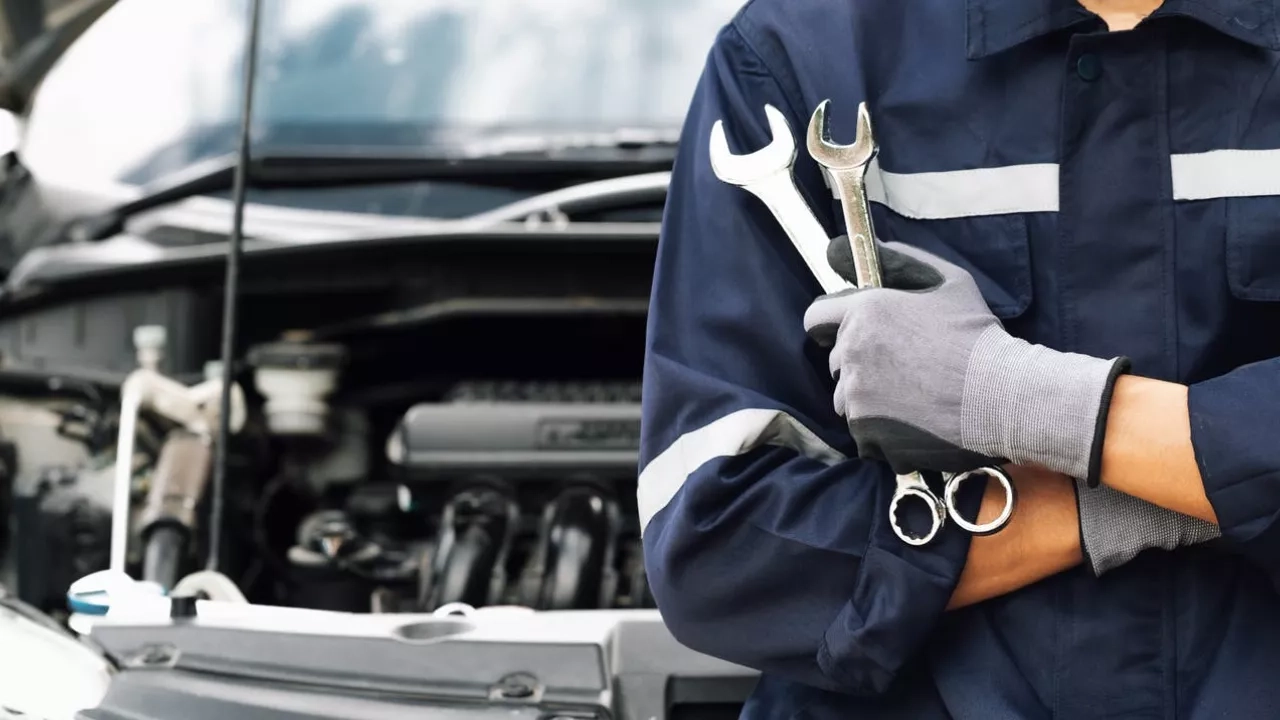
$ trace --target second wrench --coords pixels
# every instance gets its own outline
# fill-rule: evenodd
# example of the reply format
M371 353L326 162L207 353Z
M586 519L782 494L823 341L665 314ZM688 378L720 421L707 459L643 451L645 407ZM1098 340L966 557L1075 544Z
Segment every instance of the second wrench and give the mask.
M878 149L871 126L870 115L865 102L859 104L856 141L851 145L841 145L832 141L827 113L831 101L824 101L816 108L810 123L807 136L807 150L822 168L841 201L856 273L856 283L859 288L882 287L882 275L878 251L865 189L865 174Z

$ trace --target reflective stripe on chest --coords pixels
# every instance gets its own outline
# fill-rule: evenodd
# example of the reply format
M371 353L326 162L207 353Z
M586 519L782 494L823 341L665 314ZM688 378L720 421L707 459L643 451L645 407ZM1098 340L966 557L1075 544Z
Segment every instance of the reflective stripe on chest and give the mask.
M869 165L866 180L868 198L907 218L928 220L1024 213L1055 212L1059 210L1059 166L1055 163L1026 164L948 171L913 173L895 173L883 170L876 159ZM1280 149L1259 150L1223 150L1171 155L1170 165L1174 201L1189 201L1222 198L1280 195Z

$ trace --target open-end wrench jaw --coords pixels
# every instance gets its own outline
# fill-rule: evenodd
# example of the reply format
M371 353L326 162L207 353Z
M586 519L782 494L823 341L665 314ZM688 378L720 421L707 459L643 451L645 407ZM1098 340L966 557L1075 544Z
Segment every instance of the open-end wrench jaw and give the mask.
M767 146L753 153L742 155L733 154L728 145L723 124L718 120L713 126L709 140L709 153L712 169L720 180L746 190L757 197L769 209L824 291L830 294L852 286L829 265L826 253L829 237L793 181L793 168L797 152L796 140L784 115L773 106L766 105L765 110L772 138Z
M796 144L787 121L781 112L771 105L765 105L765 111L772 137L771 142L763 148L750 154L736 155L730 150L722 121L717 121L713 126L709 141L710 160L713 170L719 179L732 185L745 186L793 165L797 152Z
M828 111L830 100L819 103L814 112L809 125L807 136L807 148L810 154L818 163L827 168L837 170L853 169L865 166L877 155L878 148L871 125L870 114L865 102L858 104L857 133L854 143L846 145L834 142L831 136Z

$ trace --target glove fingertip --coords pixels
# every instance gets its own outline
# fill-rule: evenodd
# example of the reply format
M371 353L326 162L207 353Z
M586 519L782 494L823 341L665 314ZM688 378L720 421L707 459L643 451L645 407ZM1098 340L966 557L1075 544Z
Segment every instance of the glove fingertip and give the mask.
M835 294L821 296L812 302L806 309L803 319L803 325L806 331L811 333L817 329L827 326L839 327L845 315L846 304L840 301L850 293L855 291L850 290Z

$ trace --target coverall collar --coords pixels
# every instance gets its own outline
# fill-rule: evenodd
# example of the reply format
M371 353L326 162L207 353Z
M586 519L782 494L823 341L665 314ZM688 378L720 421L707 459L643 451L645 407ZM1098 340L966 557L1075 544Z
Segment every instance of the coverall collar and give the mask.
M967 0L967 48L969 58L975 59L1001 52L1038 37L1073 26L1097 21L1096 17L1074 0ZM1280 33L1274 0L1166 0L1150 17L1181 16L1191 18L1234 38L1267 49L1280 49Z

